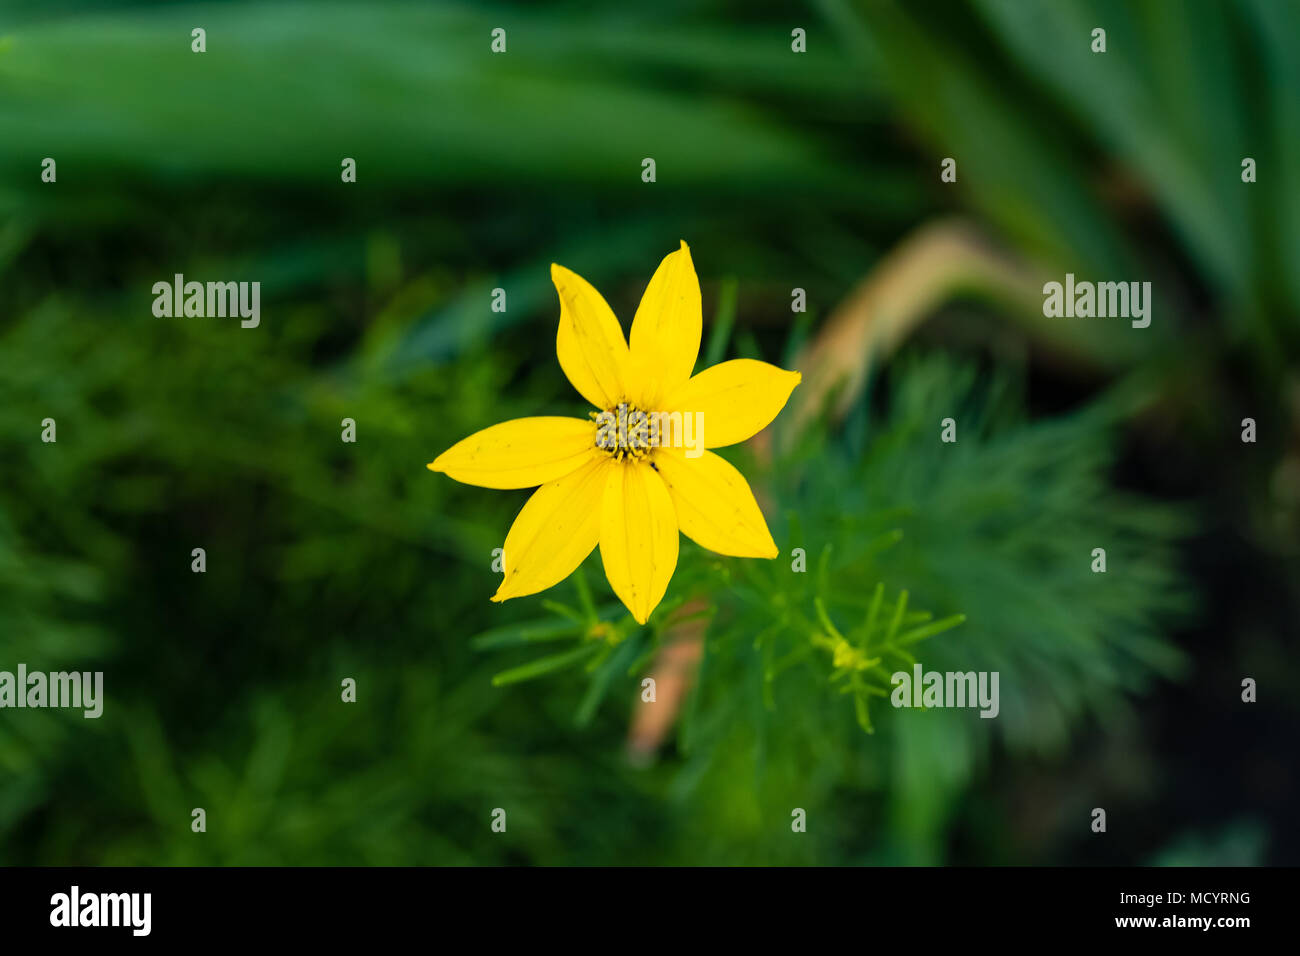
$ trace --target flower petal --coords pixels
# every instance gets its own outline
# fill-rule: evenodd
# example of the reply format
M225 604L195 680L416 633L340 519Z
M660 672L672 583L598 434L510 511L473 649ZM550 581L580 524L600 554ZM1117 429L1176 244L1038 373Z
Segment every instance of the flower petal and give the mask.
M664 258L646 288L633 321L630 338L630 352L638 369L651 369L662 394L670 393L688 380L698 357L702 332L702 308L699 282L687 244L682 240L680 248ZM655 396L647 394L639 397L650 407L656 407Z
M498 602L544 590L564 579L575 570L596 546L601 530L601 510L597 503L604 490L612 460L601 454L597 459L558 480L541 486L527 501L512 524L503 547L504 580L491 600Z
M578 392L592 404L602 410L613 408L624 398L628 350L621 326L611 309L597 290L574 272L552 263L551 274L560 299L561 313L557 337L557 355L563 371Z
M594 421L563 417L529 417L507 421L477 432L452 446L427 466L431 470L445 473L458 482L492 488L507 489L535 487L560 478L574 471L602 453L595 447L596 425Z
M737 359L724 362L703 371L665 397L664 407L671 411L681 411L683 415L699 413L706 448L724 447L748 439L768 425L784 407L793 389L801 380L800 373L783 370L766 362L748 359Z
M639 623L644 624L665 593L677 562L679 542L677 520L667 486L654 469L643 463L615 463L608 476L601 507L600 550L606 575L613 589Z
M709 451L697 458L688 458L681 450L662 448L655 452L655 464L671 495L681 532L706 549L722 554L740 557L776 558L778 551L751 489L743 475L726 460Z

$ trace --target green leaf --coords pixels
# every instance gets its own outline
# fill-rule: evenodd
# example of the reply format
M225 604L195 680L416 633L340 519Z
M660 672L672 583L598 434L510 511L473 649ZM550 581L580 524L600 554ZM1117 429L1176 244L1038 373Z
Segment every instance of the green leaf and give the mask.
M600 643L589 643L567 652L540 658L515 668L499 673L492 678L492 686L504 686L536 678L576 664L602 650L605 646Z

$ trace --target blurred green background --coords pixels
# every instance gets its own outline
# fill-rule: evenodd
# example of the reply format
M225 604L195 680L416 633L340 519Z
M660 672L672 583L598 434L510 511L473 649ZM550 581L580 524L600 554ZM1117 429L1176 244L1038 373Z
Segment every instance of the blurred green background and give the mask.
M107 701L99 721L62 711L0 711L0 862L7 864L1239 864L1300 862L1296 623L1300 618L1300 5L1284 0L1056 0L572 3L479 6L431 2L140 4L49 0L3 4L0 28L0 668L103 670ZM586 413L554 361L553 260L593 281L627 325L654 265L686 238L705 294L707 358L758 356L805 373L774 438L727 452L757 489L783 557L769 563L716 558L686 542L664 609L641 631L622 618L595 559L551 593L494 606L492 556L527 494L463 487L423 467L458 438L512 416ZM916 650L928 669L1000 671L1001 715L873 708L866 734L816 638L861 627L877 582L923 611L968 618ZM1041 282L1064 277L1153 282L1153 322L1042 318ZM262 322L153 316L153 282L187 278L262 282ZM700 655L675 702L640 703L640 680L682 643ZM492 677L553 654L573 665L497 687ZM940 419L958 419L958 443L939 443ZM1259 680L1259 703L1240 702L1242 678ZM1108 833L1090 832L1092 807L1107 809ZM342 678L358 681L357 703L339 702ZM190 832L191 808L207 810L207 833ZM356 158L357 183L340 182L342 157ZM1089 571L1094 547L1107 549L1107 574ZM1258 443L1241 443L1242 418L1257 420ZM340 442L341 419L356 419L357 443ZM943 158L957 159L957 183L940 182ZM1257 161L1258 182L1241 182L1242 157ZM58 443L40 441L42 419L56 419ZM192 28L206 29L207 53L191 53ZM207 573L189 571L194 547L206 549ZM57 160L57 183L40 181L44 157ZM793 288L806 290L808 312L791 313ZM807 811L807 833L791 832L792 809ZM1107 30L1107 52L1090 51L1095 26Z

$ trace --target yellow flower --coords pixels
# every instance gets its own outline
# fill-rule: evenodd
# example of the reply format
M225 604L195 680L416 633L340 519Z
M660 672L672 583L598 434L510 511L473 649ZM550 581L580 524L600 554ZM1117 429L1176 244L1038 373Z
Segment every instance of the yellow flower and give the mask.
M473 434L439 456L428 468L465 483L502 490L540 486L517 515L503 546L504 577L493 602L540 592L569 576L599 543L604 570L613 590L642 625L663 597L678 560L678 530L705 548L730 556L774 558L778 552L746 479L723 458L706 450L743 442L772 422L802 377L758 360L729 360L692 376L702 335L701 293L689 249L683 240L680 249L666 256L650 281L634 317L629 344L615 315L597 290L572 271L553 263L551 271L561 305L556 347L560 366L577 391L598 410L587 420L563 417L533 417L508 421Z

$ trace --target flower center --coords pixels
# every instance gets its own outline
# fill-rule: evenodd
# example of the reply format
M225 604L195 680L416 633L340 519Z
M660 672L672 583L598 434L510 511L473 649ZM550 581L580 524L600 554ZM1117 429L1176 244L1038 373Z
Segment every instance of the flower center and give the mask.
M620 402L616 408L597 413L589 413L597 423L596 446L618 460L629 458L647 460L651 450L659 444L658 423L655 417L626 402Z

